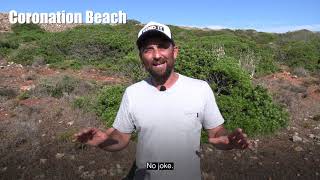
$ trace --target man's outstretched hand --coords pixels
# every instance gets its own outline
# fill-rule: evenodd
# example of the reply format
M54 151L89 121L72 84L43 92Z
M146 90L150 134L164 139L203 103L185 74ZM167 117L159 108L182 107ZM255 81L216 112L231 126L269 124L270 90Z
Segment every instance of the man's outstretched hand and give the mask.
M249 142L247 140L247 135L241 131L243 130L239 128L238 127L235 131L228 135L229 144L232 146L234 147L232 148L239 149L244 149L248 147L249 146Z
M82 143L94 146L97 146L104 142L108 139L110 134L111 134L114 129L112 128L107 129L107 131L103 131L99 129L95 128L87 128L80 131L80 132L75 134L74 136L76 141L78 141Z
M228 150L229 149L246 149L249 145L249 143L247 139L247 135L244 133L243 133L242 129L238 128L233 132L227 135L226 134L226 130L222 127L220 127L217 131L213 133L214 135L210 137L209 138L209 142L216 146L217 148L222 149Z

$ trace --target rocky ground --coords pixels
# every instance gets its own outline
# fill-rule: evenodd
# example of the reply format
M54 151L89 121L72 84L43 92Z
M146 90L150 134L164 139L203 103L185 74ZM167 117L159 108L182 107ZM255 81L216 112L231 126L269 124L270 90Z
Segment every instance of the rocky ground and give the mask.
M85 94L91 91L95 84L119 83L127 80L117 77L111 77L98 70L89 68L77 71L65 70L52 70L45 65L25 67L20 65L0 60L0 136L1 140L0 153L0 179L121 179L127 174L134 160L135 143L131 142L128 148L120 152L111 153L72 142L72 135L80 129L88 126L104 128L104 124L94 115L72 107L72 100L77 96ZM320 78L308 75L299 77L292 74L284 68L282 72L256 79L255 83L260 84L269 89L275 100L285 105L290 114L290 123L287 128L267 137L256 137L251 139L253 146L249 149L242 151L237 150L225 151L220 151L207 144L202 145L201 160L201 167L204 179L316 179L320 179ZM60 98L51 97L42 92L43 82L49 79L53 80L65 75L81 79L79 86L70 94L66 93Z

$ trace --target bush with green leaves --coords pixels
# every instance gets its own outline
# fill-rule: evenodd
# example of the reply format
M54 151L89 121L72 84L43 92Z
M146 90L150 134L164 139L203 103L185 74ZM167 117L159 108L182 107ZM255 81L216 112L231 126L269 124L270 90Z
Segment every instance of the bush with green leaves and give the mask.
M77 103L82 106L87 106L88 102L90 105L89 110L95 112L105 123L107 127L111 127L113 123L120 105L121 100L124 92L125 90L125 86L121 85L116 85L112 86L107 86L101 89L91 102L85 101L88 99L83 98L79 98L83 100L76 100L76 104Z
M39 87L42 92L56 98L60 98L65 94L63 93L70 94L74 90L79 83L79 80L69 76L60 76L58 77L42 79Z
M238 88L233 90L233 92L229 95L220 95L217 99L220 109L226 121L225 125L229 129L233 129L239 127L243 128L247 134L251 136L255 135L268 134L272 133L281 128L287 126L288 115L280 105L274 104L271 97L263 87L257 86L257 87L248 89L248 91L244 92Z
M320 40L316 41L316 40L308 42L300 41L295 41L287 43L283 48L284 57L283 62L287 64L291 67L304 67L309 70L313 71L318 70L320 70Z
M252 136L255 135L271 133L280 128L285 127L288 117L282 107L273 103L272 99L266 90L260 86L254 87L251 82L249 75L240 67L236 59L229 57L224 57L219 59L210 51L206 51L202 49L198 49L191 47L185 47L181 49L179 58L177 61L177 71L181 73L189 76L207 81L215 93L218 105L226 121L225 126L231 130L237 127L243 128L246 132L248 134ZM207 137L204 133L202 136Z

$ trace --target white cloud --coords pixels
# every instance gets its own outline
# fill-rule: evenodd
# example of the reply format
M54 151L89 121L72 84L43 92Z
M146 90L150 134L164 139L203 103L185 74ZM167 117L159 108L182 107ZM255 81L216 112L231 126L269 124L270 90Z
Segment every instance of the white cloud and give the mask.
M305 29L312 31L320 31L320 24L313 24L311 25L305 25L289 26L277 26L273 27L259 28L255 29L258 31L269 32L284 33L290 31L294 31L298 30Z
M206 28L218 30L220 29L224 29L228 28L223 26L217 25L209 25L211 26L206 26Z
M265 32L280 33L284 33L290 31L294 31L298 30L305 29L312 31L320 31L320 24L313 24L309 25L299 25L293 26L295 25L289 26L280 26L262 27L252 27L254 26L248 27L230 27L219 25L198 26L193 26L191 25L185 26L183 27L198 28L207 28L215 30L226 29L233 29L231 30L240 29L253 29L260 32Z

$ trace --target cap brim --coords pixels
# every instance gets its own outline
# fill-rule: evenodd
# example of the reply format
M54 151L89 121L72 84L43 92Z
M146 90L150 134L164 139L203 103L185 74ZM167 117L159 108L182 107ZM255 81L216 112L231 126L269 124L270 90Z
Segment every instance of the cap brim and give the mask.
M162 38L171 42L174 42L172 38L171 40L167 35L160 31L156 30L149 30L149 31L144 33L138 38L136 43L138 47L139 48L140 48L145 40L156 37Z

